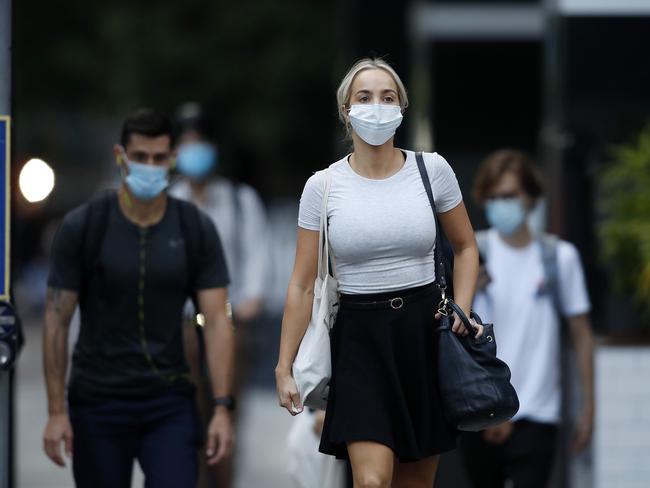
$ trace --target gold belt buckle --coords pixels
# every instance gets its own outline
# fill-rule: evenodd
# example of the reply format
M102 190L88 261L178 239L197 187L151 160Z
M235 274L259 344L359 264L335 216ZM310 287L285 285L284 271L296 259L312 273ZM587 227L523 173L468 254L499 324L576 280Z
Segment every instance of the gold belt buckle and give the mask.
M395 297L397 298L392 298L390 301L390 305L392 309L396 310L402 308L404 304L404 300L400 297Z

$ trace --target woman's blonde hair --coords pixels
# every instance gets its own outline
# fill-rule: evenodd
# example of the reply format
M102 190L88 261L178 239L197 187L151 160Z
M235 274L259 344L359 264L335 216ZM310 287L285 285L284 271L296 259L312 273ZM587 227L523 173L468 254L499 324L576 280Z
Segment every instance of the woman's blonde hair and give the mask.
M393 79L397 87L398 99L402 112L408 107L408 96L404 85L399 76L391 66L381 58L363 58L355 63L346 74L340 84L337 91L337 99L339 119L344 123L346 123L344 115L345 111L349 108L351 95L351 90L353 82L358 73L367 69L381 69L387 72Z

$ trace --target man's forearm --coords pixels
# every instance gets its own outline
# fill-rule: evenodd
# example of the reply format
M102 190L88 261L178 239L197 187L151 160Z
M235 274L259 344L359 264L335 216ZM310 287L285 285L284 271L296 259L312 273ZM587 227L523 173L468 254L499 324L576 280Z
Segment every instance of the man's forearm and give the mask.
M204 329L204 335L206 347L207 361L210 374L213 396L223 396L232 394L232 382L234 366L234 330L230 320L225 316L210 318L206 317L206 323Z
M43 341L43 363L48 402L48 411L51 416L65 412L65 383L67 368L67 344L69 325L77 300L77 293L48 288L46 300Z
M583 403L586 406L593 409L594 403L594 367L593 363L594 345L594 339L589 319L586 315L571 318L572 337L577 359L578 370L581 382L581 387Z
M48 402L48 411L51 416L65 411L65 380L67 369L67 330L57 325L46 326L43 341L43 360Z

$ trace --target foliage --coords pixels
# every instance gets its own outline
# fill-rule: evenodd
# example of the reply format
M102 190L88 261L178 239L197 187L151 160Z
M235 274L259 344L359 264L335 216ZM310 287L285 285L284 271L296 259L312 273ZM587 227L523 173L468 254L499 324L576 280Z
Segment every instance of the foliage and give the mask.
M334 95L336 81L343 71L339 65L341 22L337 22L339 2L297 2L293 0L249 0L245 2L192 0L156 0L59 3L48 0L22 0L15 3L14 36L14 90L18 113L27 114L23 119L23 131L31 130L33 119L47 113L75 113L89 121L99 119L121 120L125 114L139 106L155 106L172 114L181 103L192 100L201 102L216 119L222 162L237 167L232 173L267 189L269 193L294 195L308 174L331 161L337 125ZM306 154L310 155L309 161L299 161Z
M646 318L650 318L650 123L641 132L634 143L613 148L611 161L600 175L600 185L602 198L601 205L605 217L600 229L600 235L604 260L611 268L615 289L619 292L632 296L639 305Z

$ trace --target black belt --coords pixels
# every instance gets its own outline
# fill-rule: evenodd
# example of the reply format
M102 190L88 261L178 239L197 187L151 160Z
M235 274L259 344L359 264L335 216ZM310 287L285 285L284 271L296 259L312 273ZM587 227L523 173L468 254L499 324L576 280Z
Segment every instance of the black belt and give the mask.
M435 296L436 289L432 286L427 286L426 288L410 293L406 290L406 294L401 295L397 291L395 296L382 300L369 300L365 301L354 295L340 295L340 307L352 309L392 309L397 310L402 308L409 303L419 300L428 295Z

